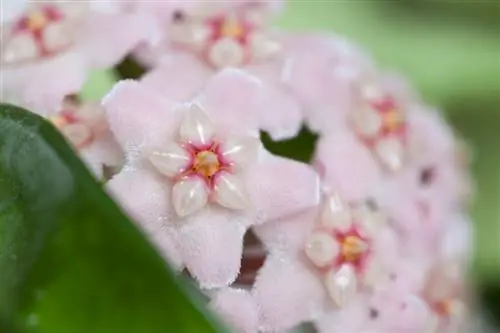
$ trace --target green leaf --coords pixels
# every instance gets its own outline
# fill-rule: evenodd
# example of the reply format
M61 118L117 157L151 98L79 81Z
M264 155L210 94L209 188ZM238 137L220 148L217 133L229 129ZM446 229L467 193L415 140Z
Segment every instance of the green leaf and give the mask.
M126 218L93 178L58 132L42 118L14 106L0 104L0 318L21 332L73 333L88 332L96 333L223 332L222 328L218 329L212 318L201 310L201 300L186 291L186 281L176 278L134 225Z

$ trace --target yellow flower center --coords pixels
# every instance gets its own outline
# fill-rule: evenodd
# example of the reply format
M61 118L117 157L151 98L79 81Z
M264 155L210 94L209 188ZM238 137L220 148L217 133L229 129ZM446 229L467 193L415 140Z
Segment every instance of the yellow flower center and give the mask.
M236 19L232 18L228 18L223 24L221 30L221 35L225 37L232 38L239 38L243 36L244 34L244 28L240 22Z
M47 17L43 12L39 11L35 11L28 14L27 25L28 29L33 31L34 30L39 30L45 27L49 22L48 18Z
M368 248L368 246L366 242L360 238L356 236L351 235L344 238L341 245L341 254L345 261L352 262L359 260L362 255Z
M212 151L206 150L197 153L194 159L193 166L194 171L205 178L209 178L216 174L220 169L220 162L217 154Z
M404 123L405 119L403 113L399 111L401 110L395 109L393 109L383 114L383 122L384 126L387 130L392 131L396 130Z

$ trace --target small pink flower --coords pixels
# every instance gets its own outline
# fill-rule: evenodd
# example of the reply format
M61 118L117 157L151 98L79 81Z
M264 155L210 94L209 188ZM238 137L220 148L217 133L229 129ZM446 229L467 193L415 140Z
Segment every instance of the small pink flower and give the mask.
M269 132L276 140L295 135L301 127L302 111L297 101L282 84L282 77L286 72L287 54L292 48L290 38L269 29L267 22L268 11L261 6L238 6L238 7L212 11L202 14L192 14L188 11L176 12L172 18L166 34L154 49L145 47L138 51L139 58L153 66L159 66L144 77L143 82L159 92L176 100L188 100L198 92L219 69L229 67L243 68L263 81L272 96L271 100L275 105L272 112L255 112L259 119L259 127ZM167 79L171 77L180 78L175 82Z
M104 166L111 167L115 167L120 166L123 161L123 154L108 127L104 111L99 105L87 103L88 104L79 105L72 103L65 103L62 109L55 114L48 115L48 119L52 122L75 148L83 159L98 178L102 176Z
M59 107L64 96L78 92L85 80L87 71L92 68L108 67L117 63L133 48L140 42L147 40L153 28L147 23L146 16L135 14L121 14L117 12L101 12L92 7L90 2L66 3L55 1L44 1L30 4L27 8L2 26L3 39L0 60L2 67L3 83L1 99L29 106L37 109L52 110Z
M377 284L387 280L387 268L397 256L395 235L385 225L385 216L369 204L345 205L335 195L327 199L316 225L316 213L312 211L292 219L285 220L255 228L256 232L270 252L254 286L253 294L260 310L260 323L264 331L277 331L289 329L302 322L317 319L327 312L346 307L359 295L369 291Z
M262 97L263 91L258 81L239 71L228 69L214 76L200 95L188 104L176 104L150 91L146 85L130 81L120 82L104 101L111 128L127 154L128 162L123 171L110 181L109 186L121 203L142 226L166 257L178 268L185 266L204 288L220 287L233 283L239 271L244 234L249 226L295 214L317 204L319 193L317 174L305 164L269 155L259 143L255 124L238 114L234 110L249 114L260 108L269 109Z

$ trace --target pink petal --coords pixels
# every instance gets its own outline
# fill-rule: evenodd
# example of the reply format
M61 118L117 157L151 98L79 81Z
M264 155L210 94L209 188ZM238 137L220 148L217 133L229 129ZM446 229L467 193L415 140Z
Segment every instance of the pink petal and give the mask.
M217 207L207 207L203 211L189 219L179 221L178 232L178 242L185 264L191 275L199 281L201 287L209 289L217 287L229 286L235 280L239 272L243 245L243 237L251 220L240 213L235 213L226 209Z
M170 192L168 184L165 184L165 180L152 173L145 170L130 169L126 166L123 171L111 179L107 184L107 188L111 195L147 235L163 256L167 259L174 269L179 270L182 266L182 261L176 240L177 238L176 231L168 222L175 216L170 204Z
M102 165L113 167L119 166L123 163L124 159L123 153L119 145L118 145L111 132L106 132L93 142L90 146L85 149L85 154L87 158L91 160L96 161Z
M323 313L327 297L325 288L321 280L307 267L300 261L295 258L278 257L268 257L265 264L261 270L255 284L253 293L256 300L259 305L259 321L263 331L269 331L273 332L280 331L285 331L303 322L317 318Z
M96 12L89 16L82 27L81 27L78 46L79 50L85 54L91 67L102 68L112 66L119 62L141 42L147 41L156 33L155 28L148 15L134 14L123 14L101 13Z
M258 211L258 222L268 221L292 215L298 213L315 206L319 203L320 197L319 177L315 171L309 166L303 163L267 154L261 162L248 170L247 178L247 182L253 205Z
M368 297L359 295L350 305L341 310L330 311L325 315L314 322L315 326L319 333L334 333L338 332L359 333L367 333L371 331L364 332L360 329L369 321L369 309L367 309L367 305ZM381 331L376 333L382 333Z
M212 71L195 56L188 54L182 54L178 53L166 57L162 60L161 65L148 73L141 79L141 83L168 98L175 101L187 101L195 97L207 83Z
M210 302L209 307L221 316L224 321L236 332L247 333L254 333L258 331L258 314L257 307L250 293L244 290L238 289L232 289L228 288L216 293Z
M224 131L257 133L259 126L259 114L265 96L261 82L254 77L240 70L231 68L228 68L221 71L212 78L208 83L203 93L198 99L198 101L216 124Z
M297 100L287 91L283 85L270 85L266 87L267 95L266 108L262 110L261 128L269 133L274 140L281 140L293 137L299 132L302 126L303 115L302 110Z
M307 237L308 237L315 226L318 213L316 209L310 209L302 213L298 214L294 216L281 219L253 227L252 229L257 236L268 250L273 253L278 252L287 253L296 251L303 252Z
M370 196L377 187L382 179L382 175L379 166L370 151L349 131L339 131L334 134L322 137L318 143L316 155L316 159L322 166L324 173L324 183L348 202L364 200L366 197Z
M117 140L124 149L135 152L154 148L160 146L171 138L178 125L177 115L174 104L158 95L151 92L137 82L129 80L119 82L103 100L103 105L106 110L110 127L115 135Z
M54 110L59 108L63 99L66 95L78 92L83 85L86 77L86 70L84 60L79 53L72 52L67 52L54 57L20 66L3 66L2 71L2 75L1 100L8 101L23 106L33 110L40 115L46 115Z

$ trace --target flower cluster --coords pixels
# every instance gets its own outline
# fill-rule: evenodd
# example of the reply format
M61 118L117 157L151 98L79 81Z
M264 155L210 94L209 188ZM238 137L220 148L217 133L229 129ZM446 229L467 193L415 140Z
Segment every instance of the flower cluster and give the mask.
M189 274L210 297L209 306L237 331L247 333L288 331L303 323L312 323L318 332L379 333L457 333L466 328L468 299L466 274L471 250L471 226L466 209L473 189L468 174L468 156L463 146L435 109L425 104L402 78L377 69L372 59L358 47L337 36L290 33L273 29L269 23L283 7L282 1L260 0L151 2L137 0L97 7L92 3L33 2L2 25L7 35L0 54L4 81L2 99L29 106L48 119L61 131L97 176L108 178L107 189L149 238L171 267ZM100 104L80 101L78 95L88 69L115 65L129 52L149 70L140 79L119 81ZM271 154L262 144L259 133L264 130L275 140L295 137L304 124L320 135L312 162L308 164ZM248 265L242 258L250 249L243 239L250 234L258 238L264 263L252 268L257 277L249 283L239 279Z

